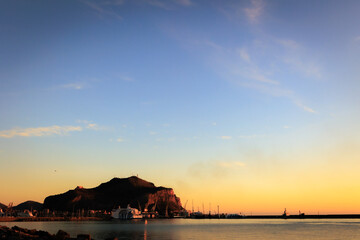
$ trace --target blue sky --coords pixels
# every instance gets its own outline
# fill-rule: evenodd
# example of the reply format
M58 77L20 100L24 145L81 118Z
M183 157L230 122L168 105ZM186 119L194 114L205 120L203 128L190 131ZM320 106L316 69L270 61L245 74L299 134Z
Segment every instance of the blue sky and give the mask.
M2 166L8 171L0 178L2 183L15 174L22 176L7 187L8 195L0 197L0 202L21 202L31 198L40 201L46 196L80 185L91 187L114 176L125 177L136 174L157 184L172 186L182 199L211 199L225 205L229 211L239 210L237 204L228 200L233 190L224 188L223 198L216 196L211 188L204 188L200 196L198 190L206 181L216 189L229 184L240 191L235 194L239 199L246 193L250 198L241 205L247 210L263 212L277 211L278 204L254 205L254 190L276 194L284 189L295 194L288 206L297 206L295 188L307 188L300 180L304 172L325 191L323 197L333 191L326 188L332 184L331 175L341 169L332 179L342 179L338 189L352 186L358 180L355 173L360 167L356 162L359 156L359 92L360 32L358 26L360 5L358 1L253 1L140 0L132 1L122 0L84 1L0 1L0 157ZM319 190L313 187L303 199L309 212L322 206L312 206L310 193ZM339 201L324 206L324 211L341 211L339 206L345 202ZM352 207L343 211L360 211L353 206L360 196L353 196L350 190L343 195L354 201ZM27 189L32 183L41 186L36 194ZM292 176L299 176L292 183L291 187L282 182ZM354 171L354 178L349 178L349 171Z

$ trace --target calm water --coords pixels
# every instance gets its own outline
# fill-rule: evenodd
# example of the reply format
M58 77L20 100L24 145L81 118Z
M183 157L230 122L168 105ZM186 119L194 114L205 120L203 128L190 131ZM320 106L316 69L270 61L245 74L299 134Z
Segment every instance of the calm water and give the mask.
M92 238L98 240L110 237L117 237L120 239L175 239L255 239L290 239L294 240L299 239L360 239L360 220L345 220L341 219L335 220L285 220L281 219L271 220L221 219L156 219L152 220L119 221L99 222L16 222L0 223L0 225L5 225L10 227L15 225L26 228L33 229L44 230L54 234L60 229L64 230L74 237L78 234L83 233L91 234Z

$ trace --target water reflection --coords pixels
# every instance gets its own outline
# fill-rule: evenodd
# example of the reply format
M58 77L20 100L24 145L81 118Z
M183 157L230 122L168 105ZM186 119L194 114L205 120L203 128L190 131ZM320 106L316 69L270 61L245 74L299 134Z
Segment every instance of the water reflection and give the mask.
M145 226L144 229L144 240L147 240L147 219L145 219L144 226Z
M185 219L150 219L148 220L125 221L89 222L18 222L0 223L0 225L5 225L10 227L16 225L23 228L44 230L54 234L60 229L69 233L71 237L75 237L79 234L90 234L92 238L99 240L109 238L117 238L120 240L132 239L139 240L155 240L167 239L171 240L200 239L214 240L223 239L227 240L234 239L263 239L286 240L290 239L294 240L307 239L360 239L360 220L353 219L349 220L249 220L244 219L240 220L214 220L205 219L201 220Z

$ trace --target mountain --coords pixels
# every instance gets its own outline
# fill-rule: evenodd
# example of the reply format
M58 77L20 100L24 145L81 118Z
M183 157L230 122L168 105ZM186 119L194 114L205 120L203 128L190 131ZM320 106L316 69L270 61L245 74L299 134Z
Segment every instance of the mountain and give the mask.
M44 209L67 211L73 211L78 209L93 210L105 210L109 211L119 206L126 207L129 203L131 207L143 210L147 208L150 212L155 206L160 215L165 215L166 207L170 213L180 211L182 208L180 199L175 195L173 189L162 187L157 187L152 183L134 176L127 178L115 178L94 188L85 189L85 188L79 186L74 189L61 194L46 197L44 201Z
M0 209L7 209L7 206L1 203L0 204Z
M41 210L43 208L43 204L39 203L40 202L31 201L28 201L24 202L14 207L13 208L13 209L18 210Z

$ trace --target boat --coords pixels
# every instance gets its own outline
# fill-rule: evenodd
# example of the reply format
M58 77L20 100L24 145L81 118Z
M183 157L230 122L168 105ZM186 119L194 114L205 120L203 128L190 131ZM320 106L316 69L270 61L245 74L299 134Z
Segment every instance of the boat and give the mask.
M125 220L136 219L142 219L143 217L141 213L138 209L135 208L131 208L129 204L127 207L128 208L121 208L120 205L118 209L113 209L111 214L112 218Z
M205 216L202 212L198 211L196 212L191 213L190 217L191 215L191 218L205 218Z
M234 219L243 218L243 216L239 214L228 214L228 216L227 214L225 218L230 219Z
M27 210L22 211L24 212L18 212L17 215L19 217L34 217L31 211Z

